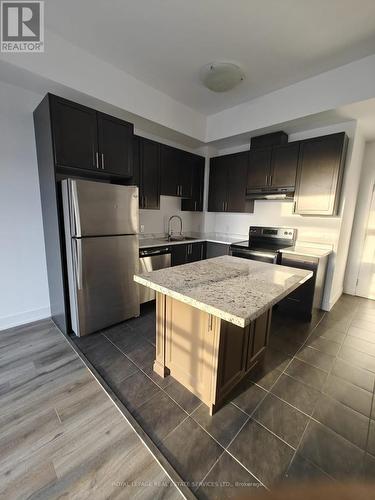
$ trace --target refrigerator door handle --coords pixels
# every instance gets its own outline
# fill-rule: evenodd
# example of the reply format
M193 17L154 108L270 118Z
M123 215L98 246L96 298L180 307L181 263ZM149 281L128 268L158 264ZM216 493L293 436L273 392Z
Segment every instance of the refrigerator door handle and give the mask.
M80 217L78 203L77 185L74 181L70 183L71 188L70 192L71 196L70 195L71 200L72 210L72 236L76 236L80 237L81 235L81 230Z
M83 286L82 265L82 247L81 240L77 239L74 239L74 253L73 251L74 261L75 271L77 287L78 290L82 290Z

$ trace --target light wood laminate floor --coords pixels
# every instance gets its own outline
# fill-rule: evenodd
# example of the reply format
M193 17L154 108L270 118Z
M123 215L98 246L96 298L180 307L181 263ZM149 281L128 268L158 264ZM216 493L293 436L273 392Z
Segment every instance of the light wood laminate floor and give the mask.
M99 499L105 498L176 499L182 497L166 474L60 332L50 319L0 332L0 499L40 498Z

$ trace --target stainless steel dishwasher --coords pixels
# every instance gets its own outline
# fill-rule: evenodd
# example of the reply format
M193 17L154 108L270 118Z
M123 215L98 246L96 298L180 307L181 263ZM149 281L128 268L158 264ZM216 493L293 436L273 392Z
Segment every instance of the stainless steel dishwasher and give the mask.
M144 273L166 268L171 267L171 251L170 247L160 247L156 248L140 249L139 252L139 272ZM139 295L141 304L156 299L156 292L150 288L139 285Z

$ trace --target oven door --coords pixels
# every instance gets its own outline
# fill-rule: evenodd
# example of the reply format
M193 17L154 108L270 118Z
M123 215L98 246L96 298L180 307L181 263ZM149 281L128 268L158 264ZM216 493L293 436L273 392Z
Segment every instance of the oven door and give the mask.
M245 258L246 259L259 261L269 263L276 264L278 259L278 254L274 252L265 252L254 250L244 249L240 249L235 247L231 247L231 255L235 257Z

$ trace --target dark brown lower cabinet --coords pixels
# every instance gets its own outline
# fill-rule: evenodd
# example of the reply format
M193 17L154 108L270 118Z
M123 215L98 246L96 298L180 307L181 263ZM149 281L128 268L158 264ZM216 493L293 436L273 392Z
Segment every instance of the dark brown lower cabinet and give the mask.
M199 261L204 259L206 254L206 247L205 242L196 242L194 243L186 243L176 244L171 246L171 265L173 266L185 264L191 262Z
M219 363L217 391L218 395L224 395L242 379L246 371L247 348L250 330L251 325L244 329L230 323L222 321L220 331L220 349L221 355L219 359Z
M272 308L244 328L239 327L231 323L221 321L220 332L220 338L217 389L217 400L222 401L226 396L258 362L260 362L267 346L272 313Z
M183 244L176 244L172 246L171 247L171 265L173 266L182 265L186 263L187 261L187 245Z
M271 310L270 312L265 313L258 318L250 324L249 337L249 341L248 345L247 354L246 370L249 370L253 365L255 360L264 350L268 342L268 335L271 322Z
M209 242L209 240L206 244L206 258L212 258L224 255L229 255L230 245L228 244L213 242Z

